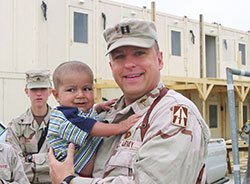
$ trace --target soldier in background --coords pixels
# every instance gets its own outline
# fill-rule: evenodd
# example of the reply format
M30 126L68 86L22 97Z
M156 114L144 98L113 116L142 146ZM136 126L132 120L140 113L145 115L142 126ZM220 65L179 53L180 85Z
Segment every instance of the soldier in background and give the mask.
M30 183L40 183L44 184L51 183L51 180L49 176L48 153L49 147L46 137L47 131L47 126L49 122L49 116L51 108L47 103L47 101L51 93L51 89L50 72L47 70L32 70L26 72L26 84L25 93L29 98L31 103L31 107L27 109L27 111L16 118L15 118L9 123L7 136L6 137L6 142L11 144L21 158L23 162L25 172L29 179Z
M0 143L0 184L14 183L23 184L28 184L30 183L24 171L24 169L21 160L12 147L12 146L5 143Z

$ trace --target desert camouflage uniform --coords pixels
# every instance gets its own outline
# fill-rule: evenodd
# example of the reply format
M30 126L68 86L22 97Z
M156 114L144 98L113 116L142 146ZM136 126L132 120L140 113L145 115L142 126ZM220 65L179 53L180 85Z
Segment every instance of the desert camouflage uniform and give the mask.
M34 117L32 112L30 107L25 113L16 118L9 124L8 131L6 138L6 142L10 143L14 148L23 161L24 167L25 172L29 179L31 183L52 183L49 174L49 168L48 157L49 145L47 139L44 142L39 152L38 151L38 143L42 134L43 130L45 129L48 124L49 120L49 112L47 114L40 126L39 126ZM29 155L32 154L35 162L25 162L25 156ZM48 105L49 111L51 110L51 109Z
M17 154L15 152L11 145L4 143L0 143L0 181L1 179L4 184L28 184L30 183L26 175L25 174L23 166L21 161Z
M189 100L177 92L170 90L166 94L153 109L149 117L148 122L150 126L145 135L143 141L141 138L141 131L142 121L150 106L159 94L160 89L164 88L162 80L155 89L148 94L142 97L135 102L124 108L124 97L120 98L115 106L106 117L105 120L111 123L116 123L127 118L130 114L142 114L143 116L134 127L129 130L126 134L108 137L105 137L103 142L99 148L96 157L93 178L82 178L78 177L73 180L73 184L95 184L93 183L104 184L158 184L195 184L206 159L208 140L210 136L210 132L208 126L202 118L196 106ZM205 176L203 174L202 183L205 183Z

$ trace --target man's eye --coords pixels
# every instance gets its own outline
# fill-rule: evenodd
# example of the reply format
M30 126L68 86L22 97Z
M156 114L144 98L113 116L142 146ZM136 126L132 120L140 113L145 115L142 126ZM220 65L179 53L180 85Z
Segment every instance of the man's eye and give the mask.
M91 91L93 89L91 88L84 88L83 91Z
M114 57L115 60L122 59L126 56L123 55L118 55Z
M139 51L135 53L136 56L140 56L145 54L145 52L141 51Z

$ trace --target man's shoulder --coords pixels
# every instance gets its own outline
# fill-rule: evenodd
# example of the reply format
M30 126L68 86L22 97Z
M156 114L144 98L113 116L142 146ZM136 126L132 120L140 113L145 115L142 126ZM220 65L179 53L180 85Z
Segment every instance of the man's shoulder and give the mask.
M13 148L10 144L1 142L0 145L0 151L3 150L7 150L11 155L11 152L9 152L13 150Z
M189 99L180 93L176 91L172 90L169 90L167 94L165 96L164 100L161 102L166 103L171 103L173 106L178 105L186 106L188 108L194 108L194 107L196 108L195 104Z
M23 113L12 119L11 122L15 124L22 124L26 118L33 118L33 116L31 112L31 109L30 108L28 109Z
M199 110L195 104L189 99L180 93L173 90L169 90L168 92L156 106L154 109L155 111L153 112L162 113L168 111L168 112L170 111L172 113L178 113L180 112L179 109L187 114L191 114L190 113L195 116L199 119L201 119L201 115ZM157 112L158 111L160 112ZM166 115L167 117L167 114Z

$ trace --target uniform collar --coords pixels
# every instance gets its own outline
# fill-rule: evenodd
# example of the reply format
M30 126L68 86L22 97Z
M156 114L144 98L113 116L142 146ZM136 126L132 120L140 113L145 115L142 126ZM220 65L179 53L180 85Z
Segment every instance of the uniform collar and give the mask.
M133 112L131 113L139 114L143 115L148 109L155 99L156 98L159 96L160 92L161 89L165 87L161 79L160 81L155 89L154 89L131 104L125 107L125 100L124 96L120 97L116 103L114 107L109 113L108 117L110 117L110 119L104 119L108 121L108 122L112 122L112 118L113 119L118 115L123 115Z
M29 124L31 125L33 121L35 121L31 108L30 108L28 109L27 109L26 113L24 114L26 114L21 120L19 123L22 124ZM48 112L44 119L44 120L41 124L39 128L44 128L46 127L49 120L51 107L48 105L47 104L48 110ZM35 128L34 126L33 128Z

